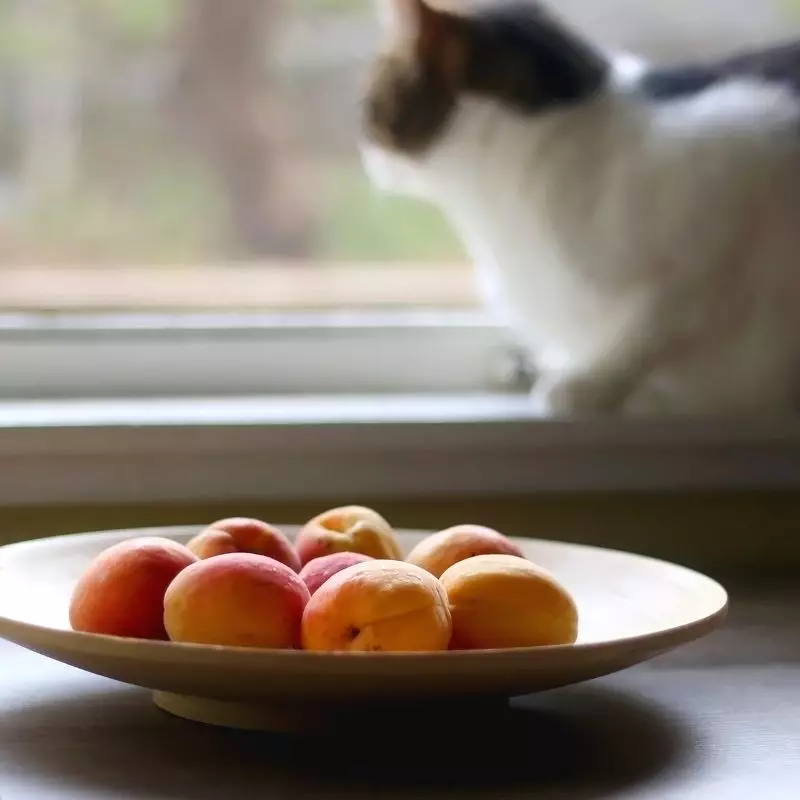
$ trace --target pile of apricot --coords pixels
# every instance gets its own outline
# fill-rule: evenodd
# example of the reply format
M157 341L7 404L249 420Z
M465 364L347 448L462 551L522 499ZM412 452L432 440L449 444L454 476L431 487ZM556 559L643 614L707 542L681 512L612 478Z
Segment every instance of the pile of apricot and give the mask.
M312 650L317 651L408 652L529 647L575 643L579 612L568 590L550 573L528 560L514 541L491 528L469 524L455 526L426 537L404 557L391 525L374 510L357 505L328 510L304 524L293 544L279 528L257 519L229 518L212 523L184 545L163 537L141 537L123 541L101 552L77 581L69 607L71 627L78 632L221 646Z

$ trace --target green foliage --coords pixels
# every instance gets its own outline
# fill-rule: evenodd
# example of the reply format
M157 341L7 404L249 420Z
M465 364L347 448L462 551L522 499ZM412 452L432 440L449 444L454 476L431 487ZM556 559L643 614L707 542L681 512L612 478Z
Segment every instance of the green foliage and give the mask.
M68 27L62 24L54 24L49 20L39 20L12 15L6 7L0 17L0 67L22 67L26 69L51 68L61 63L67 63L76 57L78 44Z
M124 95L117 95L111 103L98 91L101 100L82 108L80 149L76 156L77 185L61 193L37 197L21 216L8 221L3 233L9 252L23 254L25 260L162 263L225 259L230 200L217 182L209 163L190 147L183 154L180 136L156 105L126 107ZM101 88L129 65L144 63L160 52L175 47L174 33L185 5L196 0L54 0L58 15L19 15L19 7L0 1L0 77L13 83L40 67L51 72L43 77L45 88L59 64L80 63L91 66L85 85ZM445 221L429 206L410 200L385 198L372 190L360 164L351 156L340 155L333 167L320 167L310 202L322 204L313 256L323 261L449 260L461 257L460 247ZM318 14L345 12L371 13L372 0L285 0ZM0 168L12 175L19 151L25 147L24 126L0 130Z
M139 45L161 40L174 30L181 10L181 0L79 0L63 0L64 4L54 16L44 15L38 16L16 13L13 6L0 4L0 67L22 67L26 69L49 68L78 59L81 50L87 43L82 37L86 31L102 31L103 37L119 44Z
M123 203L119 201L119 188L96 182L80 184L66 196L40 197L36 206L28 211L22 225L13 232L16 248L44 259L115 263L150 263L201 262L217 249L224 227L224 211L202 172L176 159L154 163L154 169L143 172L133 184L126 186Z
M375 260L413 261L455 260L460 257L461 251L457 240L442 216L430 206L419 201L379 195L370 185L360 166L353 165L348 168L339 168L332 172L329 193L326 198L325 216L319 242L319 255L327 259L364 261Z
M374 0L298 0L301 7L310 9L316 11L356 11L368 9Z
M161 39L174 29L181 10L181 2L177 0L83 0L85 7L88 12L99 16L106 27L122 38L135 42L144 42Z

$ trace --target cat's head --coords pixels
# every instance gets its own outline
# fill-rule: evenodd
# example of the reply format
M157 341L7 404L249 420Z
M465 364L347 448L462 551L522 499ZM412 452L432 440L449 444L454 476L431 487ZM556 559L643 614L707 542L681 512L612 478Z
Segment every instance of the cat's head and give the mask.
M362 102L362 151L373 178L396 189L413 190L418 168L447 136L468 101L484 101L499 113L534 115L581 100L603 84L607 62L534 0L491 0L479 4L465 0L374 0L383 31L383 42L372 68Z

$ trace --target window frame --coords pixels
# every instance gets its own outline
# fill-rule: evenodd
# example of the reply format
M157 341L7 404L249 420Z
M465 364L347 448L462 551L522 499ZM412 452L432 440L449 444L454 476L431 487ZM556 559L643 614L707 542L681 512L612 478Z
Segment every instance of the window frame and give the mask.
M526 395L531 376L509 333L480 311L346 311L277 314L25 314L0 316L0 476L0 507L55 504L136 503L310 499L442 498L576 492L651 492L800 489L800 419L720 420L543 420L536 417Z
M413 393L513 390L524 383L523 366L508 332L478 311L342 311L334 312L304 312L256 315L239 313L0 315L0 362L3 374L0 400L117 397L306 394Z
M229 296L226 311L202 299L192 312L167 308L161 287L152 292L154 302L141 312L112 308L81 311L72 291L72 309L59 304L58 283L48 288L55 305L0 305L0 364L0 505L260 499L414 497L545 492L799 488L800 423L795 420L720 421L544 421L534 418L524 393L530 377L510 335L477 308L451 307L428 294L429 303L381 299L367 311L361 293L350 295L343 288L313 309L299 310L304 290L281 293L280 309L270 313L237 312ZM667 61L772 40L779 23L752 6L753 20L707 8L720 21L688 36L682 18L697 14L682 0L681 10L653 15L648 25L581 0L565 4L564 12L611 48L629 49ZM115 273L116 299L124 293L126 275ZM295 265L307 283L315 265ZM365 282L374 265L363 265ZM676 35L663 35L666 22Z
M524 394L448 393L436 395L369 395L143 399L129 400L0 402L0 506L20 507L122 503L230 503L234 513L237 502L303 500L337 503L387 500L521 496L586 493L775 490L800 489L797 455L800 448L800 420L591 420L545 421L535 418Z

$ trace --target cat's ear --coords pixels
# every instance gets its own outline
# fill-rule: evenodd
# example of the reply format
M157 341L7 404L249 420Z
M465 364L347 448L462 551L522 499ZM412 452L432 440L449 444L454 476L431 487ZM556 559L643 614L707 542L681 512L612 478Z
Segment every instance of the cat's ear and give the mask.
M378 16L384 30L392 36L406 40L414 40L433 37L441 27L442 14L430 6L427 0L375 0L377 7Z
M460 31L455 16L430 4L430 0L376 0L381 21L391 41L413 45L415 54L429 65L433 65L448 83L457 84L467 57L467 43ZM437 0L437 6L442 5L442 0Z

